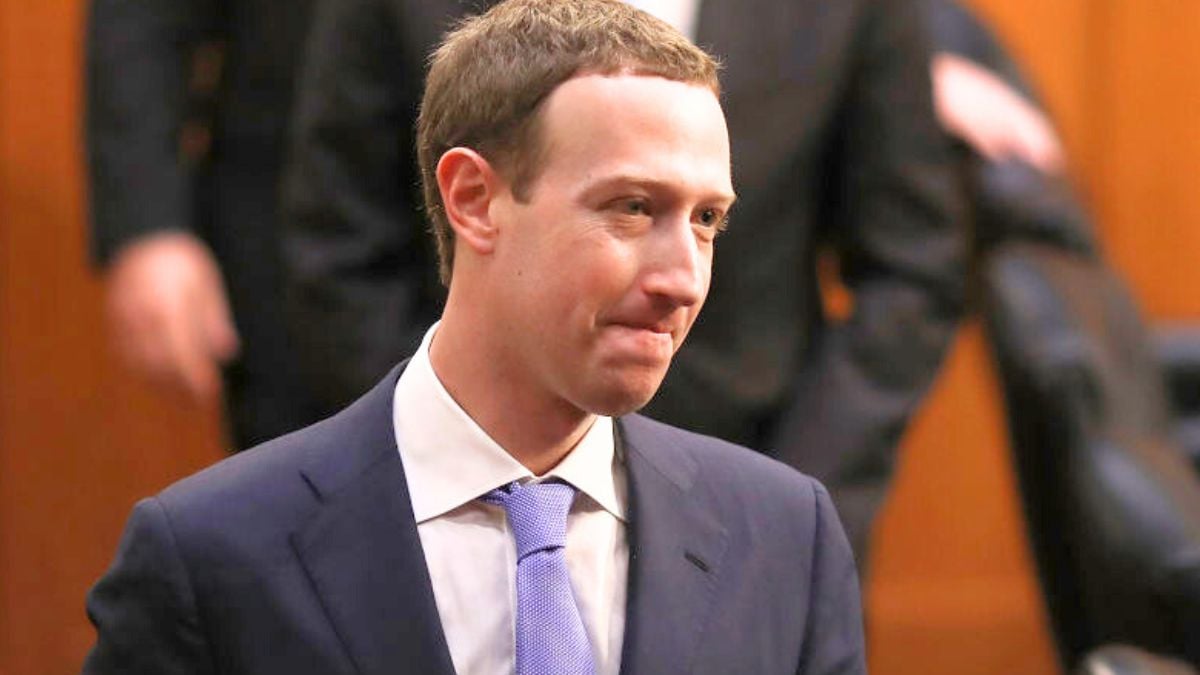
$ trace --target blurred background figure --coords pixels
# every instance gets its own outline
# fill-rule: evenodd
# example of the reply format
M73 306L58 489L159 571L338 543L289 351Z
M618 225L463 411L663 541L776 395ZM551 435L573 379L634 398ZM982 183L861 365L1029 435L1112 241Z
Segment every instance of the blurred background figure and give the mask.
M693 3L637 2L638 6L669 19L724 61L723 83L739 200L714 261L712 289L699 319L646 413L665 421L760 449L822 480L829 487L862 566L867 559L870 528L892 475L895 444L936 371L956 325L962 304L966 236L955 164L934 116L929 74L930 52L919 7L908 0L857 0L840 3L702 0ZM319 0L299 95L295 147L284 199L289 221L284 247L294 282L295 315L305 329L304 365L319 390L337 402L363 391L412 348L434 315L440 297L429 239L419 210L411 136L424 55L451 17L469 8L466 3L395 0ZM825 310L818 281L818 258L826 248L835 252L842 281L854 297L841 316Z
M278 185L293 94L293 80L307 26L308 1L295 2L192 0L144 3L121 0L93 0L88 17L86 131L94 258L104 271L110 331L119 352L133 369L169 390L204 405L225 400L232 445L238 450L315 421L318 408L296 372L296 359L284 319L282 270L279 250Z
M1048 175L1061 174L1065 169L1065 156L1061 141L1027 80L1003 47L966 6L952 0L920 0L935 52L932 67L936 112L944 129L976 155L993 162L1012 160L1022 161Z
M1191 424L1178 413L1195 415L1200 384L1200 331L1174 332L1157 348L1124 284L1109 270L1095 240L1089 218L1065 180L1062 144L1023 78L985 26L962 7L946 0L925 0L937 52L932 70L939 117L947 131L960 141L963 182L972 198L977 299L999 373L1007 414L1011 448L1029 537L1062 668L1091 673L1191 673L1189 666L1109 643L1120 643L1181 659L1200 669L1200 449L1189 445Z

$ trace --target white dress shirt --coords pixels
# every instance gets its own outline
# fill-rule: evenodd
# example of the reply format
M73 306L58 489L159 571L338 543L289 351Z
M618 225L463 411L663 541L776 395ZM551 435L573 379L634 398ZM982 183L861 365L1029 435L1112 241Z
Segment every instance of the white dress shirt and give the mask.
M618 674L624 631L628 561L626 530L627 500L625 467L615 448L613 420L599 416L574 449L548 473L538 478L499 446L451 397L434 372L429 357L429 346L438 326L433 325L396 384L393 412L395 434L441 622L456 672L462 675L512 674L515 668L516 562L515 543L502 507L477 500L481 495L514 481L538 481L556 477L579 490L568 517L565 554L575 597L593 652L598 675Z

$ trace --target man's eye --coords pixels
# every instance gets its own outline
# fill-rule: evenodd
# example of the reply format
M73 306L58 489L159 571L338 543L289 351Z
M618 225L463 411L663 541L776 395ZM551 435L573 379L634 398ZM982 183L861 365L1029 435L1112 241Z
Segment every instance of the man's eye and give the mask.
M724 215L719 209L712 208L702 209L698 215L698 219L699 223L707 227L712 227L720 229L724 229L725 224Z
M622 212L628 215L647 215L649 212L649 208L644 200L636 199L622 201L621 208Z

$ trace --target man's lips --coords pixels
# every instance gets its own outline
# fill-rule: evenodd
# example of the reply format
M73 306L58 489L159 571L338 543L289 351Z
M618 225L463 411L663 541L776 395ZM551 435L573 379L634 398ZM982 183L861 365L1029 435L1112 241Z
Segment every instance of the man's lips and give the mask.
M676 347L676 336L683 334L675 323L667 320L657 321L630 319L608 322L607 327L611 335L618 338L617 344L623 344L625 349L629 349L646 357L650 357L656 364L663 359L671 359Z
M614 321L613 325L636 330L641 330L663 334L672 334L676 331L673 324L665 321L655 322L625 321Z
M634 317L623 317L602 323L606 357L614 359L614 363L636 364L642 367L662 369L670 362L686 329L677 322L669 319L653 320Z

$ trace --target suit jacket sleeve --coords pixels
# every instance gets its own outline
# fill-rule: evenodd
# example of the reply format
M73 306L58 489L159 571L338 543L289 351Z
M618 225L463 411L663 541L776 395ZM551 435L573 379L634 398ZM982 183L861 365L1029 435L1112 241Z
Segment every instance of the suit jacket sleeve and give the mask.
M882 496L893 465L892 450L906 421L928 386L953 334L963 303L965 240L960 189L952 154L933 114L928 49L918 4L904 0L871 0L864 5L854 48L858 60L850 79L830 160L826 221L840 256L842 277L856 297L852 317L819 333L809 367L799 374L796 395L775 445L782 459L817 477L829 487L857 551L864 548L868 527Z
M291 156L284 191L284 253L289 279L289 306L307 375L328 406L340 406L367 390L417 342L426 324L429 303L424 298L438 285L417 196L418 181L413 154L413 126L422 84L424 46L410 45L406 52L395 12L381 0L319 0L315 7L306 60L300 76Z
M955 0L922 0L921 5L933 50L937 52L949 52L971 60L993 71L1026 98L1040 106L1039 98L1030 83L997 39L973 13Z
M187 110L187 84L193 47L205 36L215 32L220 15L215 0L175 0L155 2L130 2L126 0L92 0L87 22L85 116L87 163L90 186L92 254L99 264L107 262L125 243L137 237L165 229L192 229L192 185L178 152L178 133Z
M83 666L84 675L171 675L176 674L201 675L215 671L199 621L192 588L165 511L156 498L142 500L135 508L126 528L113 565L90 592L87 601L88 616L97 629L97 642Z
M858 580L853 556L827 491L818 483L815 488L816 532L814 539L810 610L806 623L805 647L801 655L798 674L811 675L858 675L866 673L863 623Z

